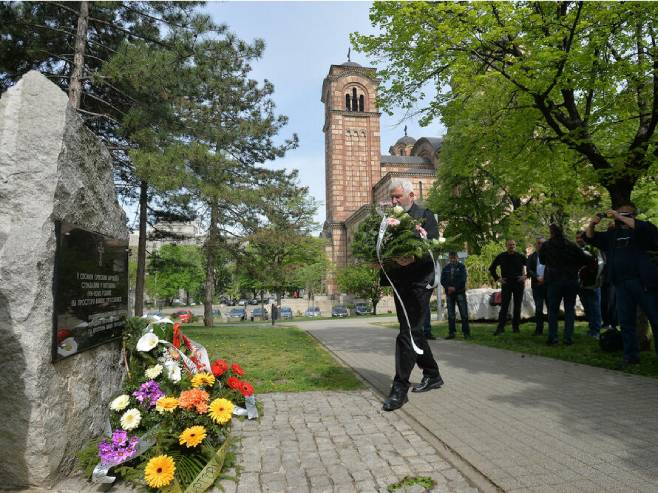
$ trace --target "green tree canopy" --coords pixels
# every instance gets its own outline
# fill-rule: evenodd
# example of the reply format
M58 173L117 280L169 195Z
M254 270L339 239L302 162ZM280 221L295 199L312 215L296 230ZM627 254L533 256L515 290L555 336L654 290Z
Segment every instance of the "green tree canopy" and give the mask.
M380 270L369 265L365 264L352 265L342 269L337 272L336 280L339 287L343 292L351 294L359 298L363 298L369 300L373 307L373 313L376 314L376 308L384 293L384 289L380 284Z
M204 274L203 256L200 248L194 245L166 244L150 256L148 268L149 273L147 285L149 293L157 298L170 300L178 296L179 290L184 290L188 297L199 297L203 286Z
M381 103L389 109L397 105L412 110L424 99L426 83L434 86L438 96L418 109L425 124L435 118L447 118L472 98L492 101L500 106L493 127L471 118L473 138L483 137L487 142L487 132L493 130L507 136L509 145L523 153L526 144L542 144L527 152L528 160L510 162L509 166L522 176L534 177L545 160L545 146L553 146L563 158L556 161L572 167L579 179L591 185L600 184L608 191L613 205L629 200L636 183L647 174L657 157L655 128L658 121L658 51L656 44L658 5L633 2L474 2L376 2L371 9L371 21L381 32L373 35L353 35L353 41L358 48L385 61L387 67L379 74L389 84L383 89Z

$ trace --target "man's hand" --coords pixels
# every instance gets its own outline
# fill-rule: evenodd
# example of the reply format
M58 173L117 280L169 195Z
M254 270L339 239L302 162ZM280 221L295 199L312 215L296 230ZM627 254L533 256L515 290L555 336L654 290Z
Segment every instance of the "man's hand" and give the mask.
M522 275L518 277L518 281L521 283L524 283L526 281L527 277L524 275Z
M602 218L601 218L598 214L593 217L592 218L590 222L592 225L596 225L599 224Z
M412 255L408 257L394 257L393 260L401 266L403 267L409 265L415 261L415 259Z
M544 278L543 276L541 277L537 277L537 282L539 285L543 285L544 283Z
M447 289L447 293L450 294L451 294L455 293L456 289L455 287L448 287Z

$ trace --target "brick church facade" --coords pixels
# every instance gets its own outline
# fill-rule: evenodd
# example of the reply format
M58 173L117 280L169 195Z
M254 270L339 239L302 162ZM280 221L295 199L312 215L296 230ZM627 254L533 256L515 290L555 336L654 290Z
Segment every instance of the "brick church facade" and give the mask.
M321 100L325 106L325 120L323 129L325 141L326 220L323 229L323 237L328 239L327 254L337 268L345 267L350 262L350 243L358 224L366 217L371 204L388 200L388 187L392 178L397 177L407 179L413 184L415 193L420 201L427 195L435 178L441 143L441 138L424 137L417 140L405 135L389 148L390 155L382 155L380 137L380 114L375 106L378 84L376 69L364 67L354 62L349 61L339 65L331 65L329 72L323 83ZM332 277L327 280L327 291L329 295L337 295L336 280Z

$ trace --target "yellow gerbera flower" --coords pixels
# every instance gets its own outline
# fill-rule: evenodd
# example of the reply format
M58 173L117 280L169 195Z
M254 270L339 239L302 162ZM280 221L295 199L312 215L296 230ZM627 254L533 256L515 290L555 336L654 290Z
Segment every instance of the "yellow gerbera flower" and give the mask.
M229 400L223 398L219 398L211 401L209 408L210 412L209 413L211 418L214 422L219 424L223 424L231 420L233 409L234 408L233 403Z
M195 388L206 386L210 386L214 385L215 381L215 376L211 373L197 373L192 377L191 384Z
M180 445L184 445L188 447L188 448L195 447L200 444L207 435L205 427L201 426L193 426L184 430L179 436L179 441Z
M156 402L156 410L161 413L168 412L173 412L178 406L178 399L175 397L160 397Z
M145 470L145 479L148 485L153 488L158 488L166 486L170 484L174 478L175 464L172 457L165 455L161 455L152 458L147 464Z

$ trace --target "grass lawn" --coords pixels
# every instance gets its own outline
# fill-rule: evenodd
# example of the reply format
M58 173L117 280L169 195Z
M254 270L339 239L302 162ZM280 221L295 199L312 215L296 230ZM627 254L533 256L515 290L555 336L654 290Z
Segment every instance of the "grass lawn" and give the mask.
M288 392L322 390L350 390L362 388L362 384L349 369L339 365L332 356L309 335L302 330L281 325L275 327L267 326L242 325L207 328L198 326L186 325L183 330L186 335L205 346L208 351L211 361L218 358L225 359L230 364L237 361L247 373L244 378L254 385L257 394L272 392Z
M547 333L548 327L544 326L544 336L533 336L534 328L534 321L521 324L521 333L513 334L508 322L505 333L499 336L492 336L496 328L496 323L470 323L472 338L467 343L478 344L486 346L546 357L615 370L622 359L622 353L606 353L600 350L598 341L587 336L587 322L576 322L572 346L546 346ZM624 372L651 377L658 378L658 361L653 350L641 353L641 363L624 370ZM448 322L432 322L433 335L444 339L448 334ZM457 340L462 340L460 322L457 321ZM559 337L563 336L563 324L561 320L559 326ZM398 328L397 324L388 323L379 325ZM448 344L453 341L445 340L440 344Z

